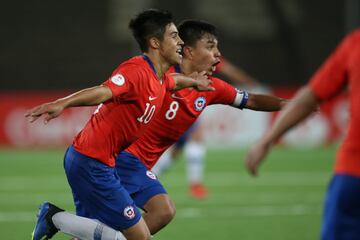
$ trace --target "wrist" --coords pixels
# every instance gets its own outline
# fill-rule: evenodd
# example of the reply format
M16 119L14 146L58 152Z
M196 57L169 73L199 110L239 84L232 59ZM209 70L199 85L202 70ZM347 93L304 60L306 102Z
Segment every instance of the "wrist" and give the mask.
M69 104L68 99L64 98L60 98L62 99L59 99L53 102L55 104L60 107L64 109L68 107Z

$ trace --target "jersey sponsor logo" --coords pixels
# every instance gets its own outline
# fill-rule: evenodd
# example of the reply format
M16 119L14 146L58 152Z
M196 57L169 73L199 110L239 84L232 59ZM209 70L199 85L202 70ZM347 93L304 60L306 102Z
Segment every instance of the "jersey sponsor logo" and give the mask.
M177 95L174 93L170 95L172 96L170 97L177 99L185 99L182 97L175 96Z
M155 97L149 96L149 101L155 100L157 97Z
M147 176L152 179L155 180L157 179L156 175L151 171L147 170L146 173Z
M128 218L129 219L133 219L135 216L135 212L133 206L129 206L125 207L123 212L124 216Z
M111 76L111 80L115 85L119 86L121 86L125 83L125 79L124 76L120 74L118 74L114 75L112 78Z
M206 99L205 98L201 96L202 97L199 97L195 100L194 105L196 111L202 111L204 108L206 103Z

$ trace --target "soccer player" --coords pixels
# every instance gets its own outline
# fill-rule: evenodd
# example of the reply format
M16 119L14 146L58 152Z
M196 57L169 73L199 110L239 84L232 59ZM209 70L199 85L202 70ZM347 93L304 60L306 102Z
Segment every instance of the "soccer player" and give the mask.
M176 92L167 92L162 108L153 121L151 127L135 142L124 151L119 154L116 161L116 167L122 183L127 190L137 206L144 210L143 218L153 235L171 221L175 214L175 206L154 173L150 170L165 150L178 140L191 126L199 116L206 106L213 104L226 104L241 109L245 108L264 111L278 111L286 101L273 96L251 94L237 89L218 78L210 77L221 57L218 47L218 41L215 27L208 23L195 20L188 20L179 25L179 33L184 41L182 64L170 68L170 72L182 73L186 75L196 71L206 71L216 91L199 93L191 89L186 89Z
M359 29L347 35L310 80L308 84L297 93L294 98L275 121L273 125L257 143L251 147L246 156L246 164L248 169L251 174L256 175L259 166L273 146L277 139L281 137L285 132L311 114L318 105L335 97L345 89L349 91L350 107L350 120L347 135L338 151L334 171L334 175L329 185L326 197L323 218L321 237L324 240L347 240L360 239L360 95L358 91L360 91L360 29Z
M152 169L153 172L158 176L170 168L181 151L184 151L186 162L186 169L189 186L189 193L192 198L201 200L207 197L208 192L203 182L204 162L206 152L206 148L204 144L203 133L203 129L201 126L201 122L199 120L188 129L174 145L165 151ZM220 61L216 66L216 73L220 73L226 76L234 84L238 84L245 85L252 88L260 85L257 81L250 76L243 70L234 65L222 56L221 55Z
M169 12L157 10L146 10L131 20L129 25L135 38L144 54L130 59L119 65L109 79L99 86L85 89L61 99L35 107L27 115L32 123L41 116L45 115L45 123L60 115L65 108L79 106L100 105L84 128L75 138L72 145L67 149L64 159L64 166L68 181L72 189L77 215L70 214L47 202L41 206L38 216L38 220L33 233L33 240L50 239L58 230L81 239L116 239L141 240L150 240L150 233L139 211L134 202L122 185L115 169L115 160L117 155L139 137L148 126L161 107L167 89L180 89L184 87L193 87L204 90L214 89L208 85L210 81L200 76L198 80L178 75L171 78L165 73L171 65L180 63L182 58L181 49L183 42L180 38L176 27Z

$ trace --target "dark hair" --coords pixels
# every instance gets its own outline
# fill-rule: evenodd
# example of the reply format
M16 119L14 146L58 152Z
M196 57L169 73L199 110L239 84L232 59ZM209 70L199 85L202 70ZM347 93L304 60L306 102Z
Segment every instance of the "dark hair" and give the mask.
M149 9L140 13L132 19L129 24L129 27L132 31L132 33L138 44L142 52L148 51L148 38L155 37L161 40L163 39L163 36L166 30L166 26L174 21L172 15L169 11L160 10L156 9Z
M204 21L189 19L190 20L185 20L181 22L178 26L179 35L180 37L184 42L184 46L195 46L196 42L202 38L205 34L209 34L213 35L217 38L218 34L215 26L211 24Z

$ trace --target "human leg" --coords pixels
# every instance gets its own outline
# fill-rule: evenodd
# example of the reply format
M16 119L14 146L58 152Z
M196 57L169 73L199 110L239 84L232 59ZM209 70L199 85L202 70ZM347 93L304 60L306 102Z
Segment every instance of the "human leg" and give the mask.
M191 196L197 199L201 199L206 198L208 193L206 188L203 183L204 167L205 165L204 160L206 152L206 149L203 143L203 138L202 129L197 122L196 127L192 127L193 131L189 134L189 139L185 145L184 150L185 155L186 159L186 165L188 181L190 186L190 192Z
M99 222L92 219L77 216L73 214L65 212L64 210L57 207L51 203L45 202L40 206L38 215L38 219L32 235L32 240L39 240L44 238L51 239L59 230L62 232L70 235L79 237L79 239L90 239L113 240L126 240L124 236L120 232L113 229Z
M143 217L152 235L155 234L169 223L175 215L175 206L164 188L156 176L156 175L149 171L141 161L131 154L126 152L121 152L118 157L116 164L116 168L122 181L122 184L130 194L137 206L144 210Z
M141 214L129 194L122 185L119 177L116 172L116 169L105 165L95 159L90 158L79 153L72 147L70 147L65 157L64 165L67 177L72 190L78 216L65 216L70 218L81 217L88 219L94 219L104 224L99 226L95 226L95 230L99 231L106 228L102 225L105 225L117 231L122 231L126 239L150 239L150 233L145 223L142 219ZM60 231L66 224L65 217L64 215L60 222ZM90 235L93 228L81 229ZM81 236L69 233L72 235L81 239Z
M168 194L157 194L147 201L143 207L144 211L143 217L152 235L156 233L169 224L176 214L176 210L174 202L170 198Z

